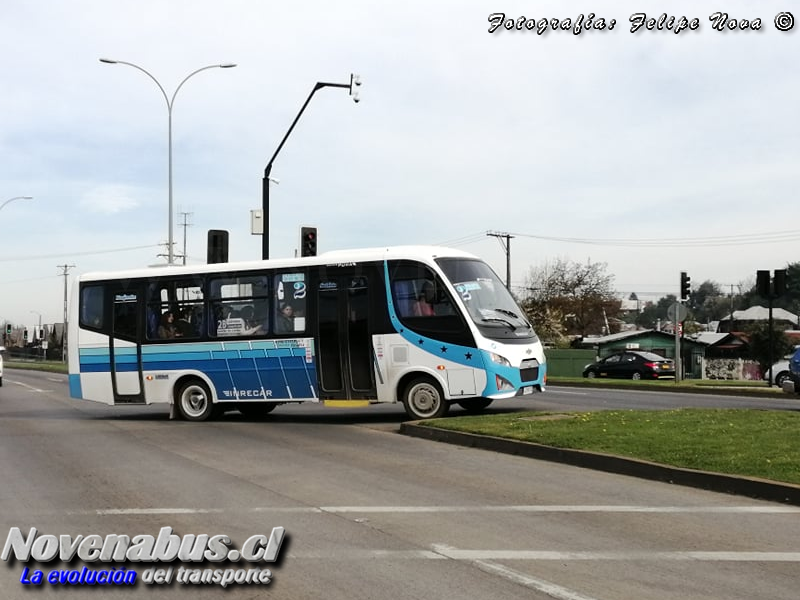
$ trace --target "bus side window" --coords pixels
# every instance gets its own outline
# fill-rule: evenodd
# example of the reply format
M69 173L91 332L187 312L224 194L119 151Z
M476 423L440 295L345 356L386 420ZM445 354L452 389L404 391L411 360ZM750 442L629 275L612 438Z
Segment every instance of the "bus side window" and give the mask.
M88 286L82 289L81 294L81 325L96 328L102 328L104 324L103 314L104 294L104 286Z

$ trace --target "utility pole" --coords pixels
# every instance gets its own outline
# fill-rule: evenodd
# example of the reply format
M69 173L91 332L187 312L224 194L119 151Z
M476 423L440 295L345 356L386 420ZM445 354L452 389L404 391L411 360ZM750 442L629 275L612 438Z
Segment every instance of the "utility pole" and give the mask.
M66 362L66 350L67 346L66 342L67 336L68 308L68 270L75 267L75 265L69 265L65 264L63 265L57 265L58 268L63 269L64 285L63 308L63 320L62 343L62 362Z
M190 212L180 212L179 214L183 217L183 221L180 225L183 229L183 255L182 259L184 267L186 265L187 251L187 246L186 248L187 240L187 235L186 231L187 227L192 226L192 223L187 222L187 218L194 214Z
M506 232L487 232L487 236L492 236L498 238L506 254L506 265L507 269L506 278L506 285L509 291L511 290L510 280L511 278L511 268L510 239L515 237ZM502 239L502 238L505 238L505 244Z

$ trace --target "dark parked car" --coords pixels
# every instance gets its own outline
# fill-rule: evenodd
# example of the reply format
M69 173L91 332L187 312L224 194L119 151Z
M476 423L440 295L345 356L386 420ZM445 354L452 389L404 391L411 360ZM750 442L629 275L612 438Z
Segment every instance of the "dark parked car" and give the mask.
M650 380L675 377L675 366L673 360L665 358L651 352L637 351L630 350L612 354L597 362L585 366L582 377L595 378L625 378L638 380L643 379Z

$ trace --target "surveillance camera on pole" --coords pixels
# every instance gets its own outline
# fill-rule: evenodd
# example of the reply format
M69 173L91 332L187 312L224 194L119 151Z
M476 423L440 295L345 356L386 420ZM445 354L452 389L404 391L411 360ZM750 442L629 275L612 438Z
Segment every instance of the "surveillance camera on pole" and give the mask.
M359 75L355 74L351 74L350 89L350 94L356 104L360 101L359 93L359 89L358 89L361 85L361 80Z

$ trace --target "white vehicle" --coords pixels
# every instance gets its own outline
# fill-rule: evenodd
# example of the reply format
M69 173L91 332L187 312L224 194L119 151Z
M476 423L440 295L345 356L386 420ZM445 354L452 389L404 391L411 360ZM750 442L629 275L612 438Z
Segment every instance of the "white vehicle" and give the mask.
M115 405L170 403L184 419L202 421L223 410L236 409L246 415L260 416L285 403L316 402L347 406L402 402L409 416L418 420L444 416L453 402L472 412L485 409L492 401L530 394L545 389L546 367L542 344L507 288L489 266L476 256L449 248L412 246L333 252L314 257L195 266L181 266L81 275L73 287L68 331L70 396Z
M769 384L782 388L784 382L789 378L790 370L790 365L789 360L783 360L772 365L772 380ZM768 368L763 375L763 381L768 381L770 374Z

